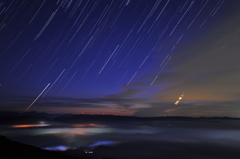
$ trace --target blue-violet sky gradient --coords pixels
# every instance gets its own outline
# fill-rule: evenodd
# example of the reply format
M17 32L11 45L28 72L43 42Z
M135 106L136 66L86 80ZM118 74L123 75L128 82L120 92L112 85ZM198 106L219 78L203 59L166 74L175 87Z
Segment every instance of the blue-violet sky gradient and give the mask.
M74 113L127 115L146 116L219 116L240 117L240 34L240 1L236 0L50 0L30 0L26 1L2 0L0 4L0 111L33 111L53 113Z

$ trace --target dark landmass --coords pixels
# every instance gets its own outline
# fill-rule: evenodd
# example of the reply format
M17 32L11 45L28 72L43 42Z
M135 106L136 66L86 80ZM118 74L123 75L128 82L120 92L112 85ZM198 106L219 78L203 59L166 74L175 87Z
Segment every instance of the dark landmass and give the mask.
M0 125L5 125L30 124L34 124L38 123L42 121L47 122L53 122L71 124L91 123L107 125L113 127L121 127L121 125L126 126L126 124L130 125L131 127L135 125L136 126L144 126L144 125L148 126L159 127L159 126L164 127L170 127L168 126L176 127L187 128L185 127L198 128L229 128L240 129L240 125L236 123L240 122L240 118L220 117L188 117L176 116L154 117L145 117L127 116L105 115L98 115L78 114L80 115L72 114L57 114L39 113L34 111L32 112L26 112L22 113L16 112L0 112Z
M0 157L3 158L61 158L70 158L111 159L130 159L134 158L143 159L160 159L158 158L170 159L238 159L240 155L240 143L238 139L240 130L240 118L218 117L200 117L196 118L190 117L147 117L125 116L103 115L91 115L83 114L79 115L69 114L53 114L33 112L18 113L16 112L0 112L0 128L5 131L0 132L0 135L5 135L12 140L0 136ZM61 136L55 134L56 132L48 134L25 134L25 132L32 130L36 132L40 131L55 130L62 130L62 128L70 132L76 128L80 132L69 136L65 134ZM60 145L63 143L67 144L70 143L78 145L73 149L69 149L65 151L55 151L53 152L40 149L50 145ZM83 146L79 146L81 142L87 145L95 141L116 141L118 144L109 146L103 145L98 145L94 147L87 148ZM41 122L49 125L46 126L32 127L12 128L11 125L36 124ZM83 134L80 133L83 129L89 127L94 128L89 134L82 132ZM98 132L100 128L106 130L106 132ZM16 135L17 131L22 132ZM29 145L20 144L19 142L27 144ZM14 131L15 135L10 134Z
M77 159L77 158L60 154L56 152L52 151L43 150L39 148L29 145L13 141L10 140L3 136L0 136L0 158L3 159L15 159L19 158L24 159L57 159Z
M111 121L130 121L128 120L135 121L149 121L153 120L180 121L187 121L192 120L190 121L207 120L217 120L221 119L228 120L240 120L240 118L224 117L195 117L175 116L169 116L149 117L145 117L129 116L109 115L97 115L81 114L75 115L77 114L53 114L45 113L41 112L41 113L35 111L29 112L25 112L21 113L17 112L12 112L8 111L6 112L0 111L0 118L5 118L5 122L1 120L1 124L4 123L7 121L14 121L14 123L17 117L17 121L22 121L27 120L30 118L34 121L44 120L48 121L49 120L59 121L70 122L78 120L99 121L109 121L111 118ZM8 119L10 120L6 120L6 117L10 118Z
M12 141L3 136L0 136L0 150L1 148L0 158L3 159L21 158L28 159L56 159L54 158L61 159L131 159L135 158L142 159L157 159L161 158L168 159L203 159L238 159L240 155L239 149L218 145L211 143L200 143L196 144L192 143L158 142L148 141L142 142L124 143L114 146L99 146L92 150L94 153L86 155L80 148L74 150L60 151L49 151L40 149L36 147Z
M141 159L239 159L240 153L239 149L216 144L212 143L206 143L202 142L198 143L188 143L166 142L162 142L147 141L143 142L139 142L125 143L110 147L106 146L100 146L94 149L92 156L93 159L98 159L98 155L106 158L123 159L136 159L134 158Z

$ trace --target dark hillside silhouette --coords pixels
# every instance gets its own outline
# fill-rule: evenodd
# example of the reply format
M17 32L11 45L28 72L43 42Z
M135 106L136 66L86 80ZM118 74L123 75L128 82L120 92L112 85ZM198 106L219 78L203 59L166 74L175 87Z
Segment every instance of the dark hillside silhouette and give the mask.
M3 136L0 136L0 158L3 159L15 159L19 158L24 159L56 159L54 158L61 159L76 159L78 158L62 155L56 152L44 150L41 149L36 147L24 144L17 142L12 141Z

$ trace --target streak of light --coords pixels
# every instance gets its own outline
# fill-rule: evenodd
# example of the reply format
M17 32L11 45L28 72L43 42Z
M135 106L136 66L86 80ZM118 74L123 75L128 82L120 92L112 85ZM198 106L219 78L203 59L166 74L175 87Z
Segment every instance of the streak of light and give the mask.
M174 45L170 52L172 52L176 46L177 45Z
M143 26L149 18L149 17L151 13L152 12L150 12L147 17L146 17L144 21L137 32L138 34L139 32Z
M161 34L162 35L158 37L158 39L162 38L162 37L165 33L167 29L168 29L170 24L179 11L180 7L177 8L179 9L177 9L172 17L168 23L167 25L166 23L165 31Z
M84 25L90 14L88 12L87 16L85 16L84 20L83 20L78 28L70 40L69 43L71 43L71 42L79 31L83 25Z
M102 68L98 74L101 74L102 71L105 67L115 52L119 46L118 44L114 51L109 58Z
M179 42L182 38L184 34L183 33L176 43L177 45Z
M3 25L2 23L2 27L1 25L0 31L6 26L5 22ZM1 13L0 12L0 14L1 14Z
M131 30L127 36L118 50L114 56L116 56L121 49L124 45L126 41L129 37L129 36L133 30L132 28ZM114 57L113 56L113 58L114 58Z
M134 44L130 51L129 51L127 55L119 66L119 69L121 67L127 58L134 48L137 43L138 43L139 39L139 37L136 42Z
M227 41L221 48L220 50L223 50L227 43Z
M159 36L158 39L160 40L162 38L166 31L169 27L170 26L166 26L162 32Z
M161 0L158 0L154 5L151 11L150 12L150 18L152 15L155 11L161 2Z
M35 85L38 85L41 81L47 74L55 64L58 60L57 58L54 62L48 69L45 73L40 79L38 83Z
M172 57L171 55L168 60L167 60L165 64L159 72L160 74L162 71L165 67Z
M167 2L162 10L158 16L155 21L157 21L160 16L166 7L169 2L171 0L167 0L169 1Z
M29 23L30 24L38 13L42 6L45 1L46 0L44 0L40 7L39 7L37 11Z
M9 75L16 67L23 59L28 53L31 49L30 47L29 49L25 54L18 62L12 69L8 74Z
M102 26L98 27L98 28L95 32L94 34L95 38L96 39L102 31L107 23L109 19L106 19L104 23L103 22ZM100 30L99 31L99 29L100 29ZM95 35L96 35L96 36L95 37ZM109 34L109 36L110 36L110 35ZM94 39L94 41L95 41L95 40Z
M11 6L14 1L15 0L13 0L10 5L9 5L5 11L6 14L7 11Z
M184 9L187 4L189 0L186 0L184 4L181 8L179 12L181 13L183 9Z
M84 74L81 78L78 83L83 79L90 69L95 62L97 60L95 59L91 64L87 70L86 70Z
M105 76L107 76L107 75L115 63L116 61L115 59L114 61L111 65L111 66L106 69L108 69L103 77L101 81L104 80ZM100 81L99 84L101 83Z
M123 79L127 73L129 71L128 69L122 77Z
M2 11L1 10L0 15L4 12L5 8L5 6Z
M126 4L126 6L129 4L130 0L128 0Z
M41 30L35 38L34 41L41 36L41 35L49 24L52 20L56 13L57 13L58 9L56 9L56 11L52 13L52 14L49 18L48 20L45 24Z
M69 70L67 71L71 71L70 70L76 62L78 59L82 54L85 50L92 39L94 37L92 36L89 40L88 42L83 49L79 54L78 56L72 64Z
M210 14L208 16L200 26L199 28L201 28L205 23L212 14L213 13L215 8L210 12Z
M167 56L161 64L160 66L162 66L166 60L168 58L169 54Z
M208 2L210 0L207 0L207 1L201 9L193 20L190 24L187 29L189 29L190 28L192 24L201 12L205 6Z
M11 62L10 61L8 67L11 67L12 63L17 59L18 59L18 58L22 53L24 49L25 51L25 49L29 43L26 43L23 47L19 52L20 53L16 54L15 58L13 58Z
M140 31L142 27L145 23L147 19L149 19L152 15L153 13L159 5L159 4L161 1L162 0L158 1L154 4L154 5L147 17L140 28L139 27L138 33ZM148 34L151 29L157 20L154 21L154 22L147 33ZM164 6L164 8L165 8L165 7ZM164 10L164 9L163 8L163 10ZM160 14L161 14L161 13L160 12Z
M89 0L88 1L84 7L76 20L73 25L75 25L84 11L89 2Z
M141 67L147 59L149 57L147 56L142 63L139 68L141 68Z
M54 85L58 80L64 72L66 70L64 69L54 82L50 87L43 95L43 98L45 96L52 87L53 85L54 87Z
M132 28L136 28L135 27L141 19L142 15L144 15L145 11L148 7L148 3L146 6L139 17L138 20L137 20Z
M238 40L239 36L235 38L234 42Z
M112 28L115 23L117 20L119 16L122 12L125 6L123 6L123 7L115 19L110 28Z
M24 72L18 79L11 87L12 88L24 75L30 68L32 65L32 63Z
M173 30L172 31L169 36L173 35L172 34L175 30L178 25L181 21L182 19L190 8L194 2L193 0L191 4L190 4L188 8L178 22L175 26Z
M212 15L212 18L218 10L225 1L226 0L223 0L223 1L220 5Z
M128 86L137 73L137 70L130 80L127 85Z
M24 5L24 1L23 1L20 6L19 4L17 10L16 10L14 15L12 15L11 19L8 20L8 24L7 25L14 19L16 15L22 7ZM1 21L5 21L9 16L5 16L7 17L3 20ZM21 32L22 32L22 31L21 30Z
M134 54L136 50L140 47L141 43L143 45L142 43L145 43L142 41L146 40L143 38L142 39L137 45L134 49L133 53L132 53L125 63L124 66L127 65L128 62ZM120 68L120 67L119 66L119 68Z
M104 18L106 14L110 8L113 2L112 0L112 2L109 6L106 11L105 10L104 8L105 13L104 13L102 17L101 15L101 18L99 22L95 22L99 24L98 25L101 23Z
M180 101L181 101L184 95L184 92L178 99L175 103L175 105L178 105Z
M83 1L78 2L77 0L73 6L72 12L70 13L69 17L72 17L75 13ZM77 3L79 4L76 4Z
M154 79L150 85L154 85L153 84L158 77L160 75L157 75Z
M100 19L102 19L103 14L106 15L104 14L106 9L107 9L108 5L105 8L103 12L102 13L90 32L89 33L88 35L90 35L97 24L99 25L100 22L102 22L100 21L100 22L99 21ZM98 22L99 22L99 23Z
M67 5L65 11L65 13L70 6L72 4L73 0L70 0Z
M59 93L58 95L61 94L61 93L66 87L75 75L77 72L78 71L76 71L66 84L63 88Z
M155 20L149 29L147 33L148 35L149 33L154 25L155 25L156 21Z
M44 89L37 97L29 106L25 111L26 112L29 108L30 110L30 108L38 99L44 92L48 87L50 84L49 82L48 84Z

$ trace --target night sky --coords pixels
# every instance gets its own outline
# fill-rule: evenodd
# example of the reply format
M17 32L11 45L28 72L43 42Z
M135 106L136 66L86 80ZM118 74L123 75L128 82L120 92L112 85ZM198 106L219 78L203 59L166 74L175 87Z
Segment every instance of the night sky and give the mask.
M139 116L219 116L240 117L240 74L239 70L240 66L240 9L239 11L240 1L236 0L78 0L1 0L0 6L0 111L33 111L53 113L134 115Z

